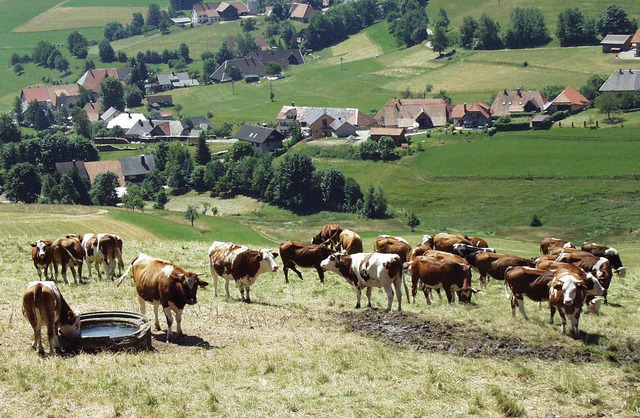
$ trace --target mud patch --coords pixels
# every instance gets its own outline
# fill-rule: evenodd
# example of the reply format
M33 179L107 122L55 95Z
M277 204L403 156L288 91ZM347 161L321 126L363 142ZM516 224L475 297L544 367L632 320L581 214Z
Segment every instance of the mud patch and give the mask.
M616 363L640 363L640 355L631 344L614 352L598 346L598 336L585 336L584 350L563 346L560 341L556 344L543 346L529 343L513 336L494 335L476 325L462 323L433 321L410 313L398 313L388 314L381 310L364 310L359 312L353 311L346 311L339 314L339 320L351 331L373 338L385 341L419 351L433 351L471 358L497 358L512 359L516 357L525 357L546 360L566 360L576 362L608 361Z

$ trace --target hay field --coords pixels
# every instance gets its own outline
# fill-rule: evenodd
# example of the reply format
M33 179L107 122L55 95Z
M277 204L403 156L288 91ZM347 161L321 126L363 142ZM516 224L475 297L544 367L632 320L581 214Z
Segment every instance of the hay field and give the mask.
M634 417L640 412L638 345L639 340L637 303L639 264L637 247L620 250L629 271L625 279L614 278L610 295L611 305L603 307L601 314L581 317L582 338L575 340L560 334L559 325L547 325L547 311L525 301L531 321L511 318L509 305L499 284L493 283L476 297L473 305L426 304L421 297L415 305L404 304L404 312L385 313L383 291L373 292L374 309L354 310L355 296L344 280L329 274L323 287L312 270L303 270L304 281L295 277L286 285L281 272L261 276L252 290L253 305L240 304L237 290L231 285L231 299L226 298L219 282L216 298L211 285L199 292L198 305L186 307L182 323L186 338L180 343L164 343L165 331L154 331L152 352L139 353L101 353L39 358L30 348L32 331L20 313L20 295L24 284L36 276L30 261L28 241L36 236L42 223L34 221L32 232L2 235L0 282L0 383L0 404L15 417L41 416L98 417L125 416L280 416L357 417L372 416L520 416L541 417L548 413L574 417L603 416ZM59 285L72 307L81 312L112 309L138 311L138 302L130 280L117 289L111 282L97 282L95 278L84 285ZM140 251L175 261L186 268L207 272L206 251L210 242L125 239L125 261L129 261ZM504 252L535 254L535 243L503 239L489 242ZM315 230L299 229L288 233L295 237L309 236ZM110 230L123 234L127 227L113 225ZM365 249L372 245L373 236L365 238ZM2 212L4 223L13 221ZM234 240L229 234L220 238ZM409 241L417 241L418 232Z
M378 56L383 54L383 51L381 47L371 39L366 32L362 32L348 38L347 40L337 45L330 48L334 60L342 58L344 62L355 61Z
M101 27L110 21L131 22L133 12L139 12L145 15L147 8L141 7L54 7L23 24L14 28L13 32L19 33L26 32L44 32L74 28Z

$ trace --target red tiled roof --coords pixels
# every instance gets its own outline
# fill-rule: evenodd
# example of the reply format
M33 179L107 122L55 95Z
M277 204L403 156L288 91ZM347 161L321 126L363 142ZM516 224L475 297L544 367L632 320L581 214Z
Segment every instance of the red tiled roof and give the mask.
M120 186L124 186L125 184L124 176L122 170L119 160L108 160L104 161L85 162L85 168L89 177L91 183L93 184L95 178L98 174L102 174L110 171L117 175Z
M569 86L567 86L564 91L559 94L552 102L554 104L569 104L581 106L589 102L589 100L580 93L580 92Z
M391 128L379 127L375 127L370 129L370 135L376 135L395 136L402 135L404 132L404 128Z
M29 103L35 100L40 103L43 103L51 99L50 97L49 90L45 87L30 87L22 90L22 94L26 102Z
M634 44L640 44L640 29L638 29L633 36L631 40L631 43Z
M108 69L89 69L77 83L81 85L86 89L96 93L100 93L101 89L101 84L104 79L109 76L113 77L118 80L120 79L119 75L118 70L114 68Z

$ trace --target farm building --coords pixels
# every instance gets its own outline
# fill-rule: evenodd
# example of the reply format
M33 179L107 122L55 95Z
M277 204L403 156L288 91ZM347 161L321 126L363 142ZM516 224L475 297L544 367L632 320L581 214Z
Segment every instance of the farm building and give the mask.
M248 142L252 144L255 151L262 153L272 152L279 148L282 148L284 137L281 133L274 129L265 127L255 126L246 124L233 136L239 140Z
M631 47L631 39L632 35L624 34L608 34L601 40L600 44L602 47L602 53L616 53L629 50Z
M103 110L102 103L100 102L95 103L91 102L89 102L83 108L87 114L89 121L93 123L94 122L98 122L100 119L101 114L102 116Z
M79 86L76 84L71 84L67 85L60 85L37 87L31 87L23 89L20 96L23 112L32 101L36 101L43 110L50 110L57 112L63 107L69 108L73 106L79 98Z
M546 101L542 94L537 91L525 91L517 88L515 91L510 91L504 90L496 95L493 103L490 108L492 116L501 116L508 115L512 113L533 112L538 112L542 110Z
M305 23L308 23L310 16L316 11L310 4L292 2L290 7L289 14L289 19Z
M192 10L192 16L191 21L195 24L206 24L221 21L236 20L243 16L249 15L249 10L246 4L241 1L232 1L230 2L200 3L194 3Z
M553 113L557 111L563 111L576 112L582 109L585 104L589 103L589 100L578 91L568 85L556 98L546 105L545 110L549 113Z
M86 89L90 91L95 95L99 95L101 91L101 84L104 79L109 76L115 78L123 84L124 84L127 77L131 74L132 68L124 68L122 69L111 68L107 69L90 69L85 72L77 82L77 84L82 86Z
M490 106L482 101L478 101L476 104L468 105L465 103L461 105L457 105L453 107L450 113L450 121L455 126L469 128L480 128L491 124L491 111Z
M265 77L266 75L265 65L258 59L254 57L227 60L211 74L210 79L216 83L233 81L228 74L228 69L232 66L237 67L240 71L242 79L248 75L254 75L260 77Z
M599 89L600 92L613 92L636 91L640 91L640 70L631 70L633 69L625 70L620 69L612 73L612 74Z
M259 60L265 65L270 62L274 62L281 65L281 66L300 65L305 63L304 57L299 49L288 49L284 50L276 50L254 51L247 55L247 59L253 57Z
M425 129L447 125L449 110L447 104L443 99L393 99L388 101L375 117L383 127L412 128L418 128Z
M393 128L387 127L375 127L370 130L369 134L371 140L377 141L386 136L392 138L395 142L399 147L402 143L406 142L405 129L400 127Z
M297 106L293 105L291 106L283 106L276 118L278 125L277 129L285 135L289 133L290 125L295 121L299 122L303 128L309 128L311 136L316 138L341 134L350 129L348 126L343 126L342 121L347 122L356 129L366 129L377 124L377 120L356 108L333 108ZM332 124L338 120L340 133L336 132L336 128ZM346 136L353 134L349 132Z

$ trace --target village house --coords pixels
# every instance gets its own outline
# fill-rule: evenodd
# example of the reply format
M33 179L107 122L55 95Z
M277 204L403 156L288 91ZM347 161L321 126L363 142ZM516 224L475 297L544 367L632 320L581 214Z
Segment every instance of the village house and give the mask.
M177 73L173 72L168 74L158 74L156 82L145 85L145 89L149 95L150 94L162 92L177 88L196 86L200 85L199 84L198 80L191 78L187 72L179 72Z
M632 35L624 34L608 34L601 40L600 44L602 47L602 53L616 53L624 51L628 51L631 47L631 41Z
M525 91L517 88L515 91L510 91L504 90L496 95L493 103L490 108L492 116L497 117L508 115L513 113L536 112L540 112L544 107L546 101L543 95L537 91Z
M90 102L84 105L84 109L90 122L94 123L100 121L100 117L103 112L103 107L101 102Z
M156 107L165 106L169 106L173 104L173 102L172 95L158 95L154 96L147 96L147 103L152 106Z
M90 69L85 72L77 82L77 84L82 86L87 90L93 93L96 98L101 93L101 85L102 81L109 76L114 78L124 84L127 77L131 74L132 68L125 68L121 69L111 68L109 69Z
M311 16L316 10L309 4L303 3L292 2L290 6L289 13L289 19L297 21L304 23L308 23Z
M152 154L147 155L143 154L139 156L127 157L119 159L122 170L122 172L125 182L140 183L144 180L149 172L155 168L155 162Z
M393 99L388 101L382 109L377 113L375 117L383 127L392 127L416 129L427 129L435 127L445 126L449 118L448 115L449 110L446 102L442 99Z
M283 146L284 135L272 128L256 126L246 124L233 136L239 140L248 142L252 144L255 151L262 153L272 152Z
M369 134L369 138L374 141L379 141L383 137L389 137L393 139L397 146L399 146L406 141L405 133L406 133L405 129L400 127L391 128L389 127L375 127L370 130Z
M261 78L266 76L266 72L265 65L258 58L253 57L227 60L211 74L210 79L213 81L218 83L223 82L229 82L233 80L228 74L228 69L233 66L238 68L243 79L244 78L250 75L256 76Z
M194 3L192 10L192 16L191 20L193 24L209 24L214 22L223 21L235 20L240 18L240 16L245 16L250 14L249 10L247 5L241 1L232 1L228 2L202 3Z
M450 119L452 124L457 127L462 127L471 129L482 128L491 125L491 110L489 105L482 101L479 101L474 104L468 105L465 103L461 105L457 105L452 108L450 112Z
M567 86L559 95L550 102L545 105L545 111L550 114L559 111L568 111L571 113L579 112L585 105L589 103L589 100L578 91L570 86Z
M274 62L284 67L292 65L300 65L305 63L304 57L299 49L288 49L284 50L276 50L254 51L247 55L247 58L255 58L259 60L265 65L270 62Z
M112 118L107 122L107 129L112 129L117 126L121 128L126 131L128 130L140 121L147 121L148 119L144 114L140 113L123 112ZM103 116L107 113L105 112Z
M630 43L631 41L631 47L635 49L635 55L636 57L640 57L640 29L638 29L632 37Z
M37 87L31 87L23 89L20 96L22 109L23 112L32 101L36 101L43 110L51 110L55 113L65 107L69 110L76 103L79 98L79 88L77 84L70 84L68 85L60 85Z
M630 70L624 70L620 69L612 73L612 74L599 89L600 92L611 92L640 91L640 69L636 70L628 69Z
M85 162L83 161L75 161L56 163L56 171L62 175L70 173L75 166L80 176L89 180L90 184L94 183L97 176L108 172L112 172L116 175L120 187L124 187L127 182L140 183L145 179L148 172L155 168L155 163L153 155L143 155L122 158L118 160L98 161Z
M355 108L331 108L317 107L295 106L292 102L292 106L283 106L276 118L278 124L277 129L285 135L289 134L291 124L295 121L299 122L303 129L309 131L309 135L314 138L333 136L344 137L354 134L354 130L365 130L372 126L377 125L377 120L369 115Z

